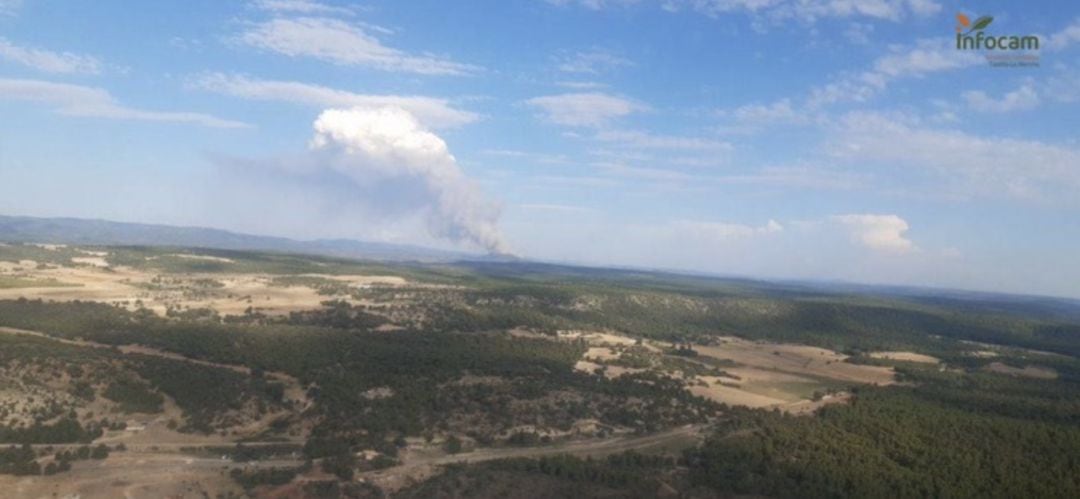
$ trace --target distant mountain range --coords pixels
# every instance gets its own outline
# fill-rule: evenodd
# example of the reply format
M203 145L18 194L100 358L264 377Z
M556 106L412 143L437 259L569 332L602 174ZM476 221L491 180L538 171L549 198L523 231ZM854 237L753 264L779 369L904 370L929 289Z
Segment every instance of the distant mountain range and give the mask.
M286 238L245 234L216 229L196 227L181 227L164 225L116 222L101 220L70 218L47 218L0 215L0 242L25 242L80 245L165 246L243 250L270 251L377 260L434 262L484 258L479 254L441 250L417 246L341 239L297 240Z

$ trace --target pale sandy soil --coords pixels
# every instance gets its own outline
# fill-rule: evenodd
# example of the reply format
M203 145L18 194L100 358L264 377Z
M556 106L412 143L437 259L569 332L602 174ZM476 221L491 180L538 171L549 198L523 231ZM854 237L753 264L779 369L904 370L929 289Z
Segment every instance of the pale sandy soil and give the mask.
M871 384L886 385L895 383L893 369L887 367L860 365L843 362L848 356L822 348L799 345L756 342L730 337L723 339L724 344L713 346L697 346L693 347L701 354L720 359L727 359L744 365L791 374L826 378L838 381Z
M787 400L754 393L738 388L721 384L731 382L726 378L719 378L712 376L699 376L698 380L705 382L707 386L694 385L689 387L689 391L695 395L701 396L717 402L754 408L763 407L778 406L789 402Z
M84 257L72 257L71 261L77 264L89 265L96 267L109 267L109 264L104 257L98 256L88 256Z
M609 347L590 347L584 355L584 358L588 360L599 361L606 361L615 360L620 357L620 353Z
M824 391L829 387L823 379L838 383L869 384L891 384L895 382L893 369L885 367L858 365L845 362L847 356L826 349L801 345L755 342L733 337L724 337L719 344L710 346L693 346L699 355L734 361L737 366L721 368L733 377L707 375L688 377L686 387L692 393L725 404L752 407L775 407L797 414L807 414L828 403L843 403L847 397L834 396L815 402L809 398L814 391ZM585 340L589 348L574 366L577 371L591 374L602 367L608 379L644 370L604 364L619 357L620 349L637 344L635 339L609 332L591 331L560 331L557 336L563 340ZM655 353L674 346L669 344L647 341L643 346ZM679 372L672 376L681 377Z
M594 373L597 369L603 367L602 365L592 362L584 360L580 360L575 363L574 369L578 371L583 372L590 374Z
M235 464L217 459L197 458L174 454L149 454L116 452L104 461L91 460L75 462L71 471L57 476L16 477L9 475L0 475L0 495L13 498L53 498L60 497L85 499L100 498L196 498L213 497L231 492L242 498L243 490L222 471Z
M222 315L241 315L249 308L267 315L282 315L297 311L319 309L324 301L338 299L361 304L348 296L322 295L309 286L279 286L273 284L274 276L257 274L161 274L166 282L151 282L160 274L119 266L110 267L101 252L85 252L93 255L73 258L77 265L37 270L35 261L11 262L0 262L0 275L8 274L33 279L52 279L74 285L70 287L29 287L0 289L0 299L15 299L21 297L51 301L94 301L119 304L133 310L137 302L163 316L168 308L207 308L215 310ZM320 277L350 284L357 287L372 286L400 286L408 284L402 277L377 275L334 275L304 274L313 277ZM201 279L209 279L222 283L223 287L205 287L197 282ZM218 257L176 254L183 258L221 259Z
M959 342L981 348L980 350L968 352L968 355L984 358L990 358L1002 355L1004 353L1014 354L1018 353L1063 358L1070 358L1070 356L1054 352L1034 349L1006 346L966 340L962 340Z
M323 278L348 283L354 285L406 286L410 284L407 280L399 276L377 275L357 275L353 274L345 275L317 274L298 274L298 276ZM417 286L416 282L410 285Z
M224 263L234 263L235 261L229 258L206 255L188 254L170 254L165 256L177 257L192 260L206 261L210 261ZM152 258L157 258L155 257L149 257Z
M636 343L635 339L607 332L597 331L571 330L561 330L557 332L558 337L564 339L584 339L589 345L617 345L630 346Z
M868 355L872 358L893 360L913 362L939 364L940 360L932 356L913 352L901 351L882 351L878 352L873 352Z
M984 368L987 370L1003 374L1040 379L1054 379L1058 376L1057 372L1050 368L1035 366L1026 366L1022 368L1013 367L1000 362L992 362Z
M692 392L726 404L754 407L777 407L796 414L806 414L823 405L822 401L814 402L808 397L812 392L829 388L821 379L842 383L875 384L885 385L895 383L894 372L891 368L851 364L845 362L845 355L822 348L799 345L749 341L738 338L726 337L717 345L694 347L698 354L736 362L737 367L724 367L723 370L738 379L698 376L696 380L705 382L708 386L690 386ZM840 398L829 402L842 402L847 399Z

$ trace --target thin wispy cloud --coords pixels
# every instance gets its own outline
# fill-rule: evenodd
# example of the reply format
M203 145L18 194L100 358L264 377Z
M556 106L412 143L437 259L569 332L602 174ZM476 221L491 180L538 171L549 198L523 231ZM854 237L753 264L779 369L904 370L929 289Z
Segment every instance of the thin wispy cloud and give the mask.
M1080 17L1061 30L1049 36L1046 43L1046 48L1053 50L1063 50L1072 45L1080 42Z
M22 6L24 0L0 0L0 16L14 16L19 10Z
M313 0L256 0L251 4L256 8L267 11L277 13L321 14L342 14L346 15L354 13L348 8L335 6Z
M968 91L962 94L963 99L969 108L979 112L1006 113L1016 111L1024 111L1036 108L1040 103L1040 99L1032 84L1025 84L1015 90L1011 91L996 99L982 91Z
M336 19L321 17L299 17L295 18L277 18L252 24L236 38L239 43L260 49L292 57L310 58L338 65L367 67L376 70L427 75L467 75L479 72L480 68L473 65L456 62L448 58L425 54L412 54L384 45L381 40L369 32L370 28Z
M800 125L810 123L813 119L807 110L796 109L789 98L784 98L768 104L747 104L732 110L722 110L717 113L719 117L733 121L738 129L729 131L755 131L766 127L778 125Z
M615 55L610 52L599 49L577 52L563 57L558 61L557 69L564 73L597 75L620 68L630 67L635 64L626 58Z
M102 70L102 64L96 57L68 52L58 52L34 47L18 45L0 36L0 60L19 64L43 72L65 74L99 74Z
M181 123L217 128L250 128L248 124L242 122L220 118L207 114L194 112L161 111L147 110L126 106L120 103L107 91L99 88L37 80L15 79L0 79L0 99L34 102L50 107L56 113L68 116L156 122Z
M608 85L603 83L592 81L558 81L555 85L565 88L576 90L600 90L608 87Z
M814 23L822 19L837 18L862 18L897 22L910 17L923 17L935 14L942 10L941 4L933 0L654 0L546 0L552 4L562 6L575 5L594 10L640 6L656 7L671 13L690 12L712 17L737 14L749 16L754 19L777 23L791 19L806 23Z
M190 83L193 87L245 99L286 102L322 108L374 107L395 106L406 110L427 126L434 128L451 128L474 122L481 118L478 114L457 108L447 99L423 96L362 94L313 84L291 81L262 80L241 75L218 73L209 73L194 78Z
M544 119L556 124L574 127L599 127L636 112L647 110L648 106L626 98L597 92L590 93L573 93L536 97L526 100L526 104L539 110Z
M775 234L783 231L784 227L778 222L770 219L764 225L756 226L734 223L680 220L671 224L672 230L681 233L688 238L703 238L712 240L716 242Z
M618 144L629 148L713 152L730 152L735 148L730 142L709 138L668 135L660 135L637 130L603 130L596 133L594 137L598 141Z
M920 167L940 178L941 186L955 191L962 196L995 196L1042 202L1054 200L1063 201L1074 198L1075 190L1080 188L1080 172L1076 167L1080 162L1080 149L1033 140L981 136L953 129L937 129L899 120L879 113L859 112L845 115L828 147L835 157L864 164L871 162L896 168Z
M842 77L828 84L813 89L807 101L808 108L816 108L840 102L865 102L881 93L894 81L901 79L923 77L930 74L960 69L986 63L985 58L976 52L955 50L950 44L950 39L921 39L912 45L892 47L889 53L876 59L871 68Z
M521 209L531 211L555 213L556 214L587 214L597 212L593 209L575 205L555 204L540 204L524 203L517 206Z

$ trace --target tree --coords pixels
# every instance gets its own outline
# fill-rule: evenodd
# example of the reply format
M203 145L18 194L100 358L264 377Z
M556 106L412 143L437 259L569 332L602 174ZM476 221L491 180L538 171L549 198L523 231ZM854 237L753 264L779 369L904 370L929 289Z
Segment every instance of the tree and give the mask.
M459 453L463 450L461 441L458 437L454 435L450 435L447 439L444 445L445 451L451 454L455 454Z

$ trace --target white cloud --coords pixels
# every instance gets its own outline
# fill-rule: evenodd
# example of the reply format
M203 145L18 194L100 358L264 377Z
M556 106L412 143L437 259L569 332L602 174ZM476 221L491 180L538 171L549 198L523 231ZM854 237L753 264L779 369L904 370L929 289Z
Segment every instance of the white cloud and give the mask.
M497 227L500 208L484 199L479 190L463 173L443 140L423 127L417 119L403 109L395 107L376 108L332 109L324 111L314 123L315 135L311 141L312 150L322 155L319 162L348 177L359 187L372 191L390 191L396 182L408 184L421 191L422 195L416 197L414 209L425 212L429 228L434 235L456 241L466 241L493 253L508 253L508 248Z
M942 10L942 5L932 0L908 0L907 4L911 11L917 15L926 16L934 15Z
M1046 48L1053 50L1062 50L1075 43L1080 42L1080 19L1076 19L1070 25L1058 32L1048 37L1046 44Z
M694 178L692 175L677 171L663 168L632 166L617 162L599 162L592 164L607 174L613 176L655 182L674 183L681 184Z
M92 117L127 120L187 123L216 128L245 128L251 126L241 122L223 119L204 113L184 112L149 111L125 106L117 102L107 91L98 88L36 80L14 79L0 79L0 99L17 100L43 103L52 106L57 113L69 116Z
M899 171L913 166L923 168L938 175L943 185L959 190L958 194L966 196L977 195L1005 196L1045 202L1056 199L1075 199L1076 189L1080 188L1080 149L1036 141L1007 138L982 137L955 130L926 128L916 123L906 123L893 117L874 113L851 113L843 118L827 148L837 157L862 164L873 162Z
M675 221L671 225L675 231L683 234L687 237L695 237L715 242L736 239L740 239L777 233L783 231L783 225L771 219L765 224L758 227L741 224L718 222L688 221Z
M971 109L982 112L1003 113L1024 110L1031 110L1040 104L1039 96L1031 84L1024 84L1019 88L1006 94L999 99L995 99L980 91L969 91L962 94L963 99Z
M572 214L576 215L594 213L597 211L593 209L575 205L532 203L518 204L519 208L530 211L547 212L562 215Z
M570 160L566 156L559 154L549 154L507 149L485 149L479 152L487 156L507 158L511 158L515 160L532 162L542 164L569 164Z
M787 19L795 19L804 23L812 23L824 18L855 18L859 17L884 20L899 21L911 15L926 17L935 14L941 10L941 5L933 0L660 0L656 2L664 11L673 12L688 10L712 17L735 13L742 13L776 22L780 22ZM637 0L548 0L548 2L559 5L578 4L588 9L597 10L609 7L624 7L641 3Z
M23 1L21 0L0 0L0 16L11 15L15 15L22 5Z
M326 108L378 107L395 106L407 110L428 127L437 128L449 128L459 126L477 121L481 117L475 113L456 108L446 99L421 96L381 95L362 94L299 82L252 79L241 75L228 75L220 73L210 73L197 78L191 82L193 86L207 90L246 99L281 101Z
M607 85L599 82L589 81L560 81L555 83L558 86L575 90L597 90L606 88Z
M637 149L654 149L714 152L727 152L735 149L731 143L724 141L706 138L665 135L658 135L646 132L633 130L604 130L596 133L594 137L597 141L616 143L622 146Z
M541 110L545 119L556 124L578 127L596 127L605 125L617 118L623 117L635 112L646 110L647 106L627 99L606 94L593 92L595 93L571 93L537 97L529 99L524 103Z
M888 52L874 60L868 69L844 74L824 85L812 88L805 98L796 103L789 99L780 99L769 104L750 104L731 110L719 111L719 116L733 118L734 124L720 129L731 132L753 132L768 126L800 124L827 121L828 117L823 114L823 108L842 103L865 103L885 91L894 81L910 78L920 78L931 74L950 71L985 63L984 59L974 52L957 51L950 46L948 39L921 39L910 45L895 45L890 47Z
M849 190L864 187L867 182L866 175L836 170L823 165L795 165L791 166L773 166L763 168L753 173L738 175L727 175L714 178L718 183L791 187L807 189Z
M904 233L908 231L909 225L905 220L896 215L866 214L847 214L830 217L849 229L854 240L866 247L876 251L895 253L906 253L916 249L911 240L904 238Z
M636 4L640 2L640 0L546 0L548 3L560 6L576 4L588 9L595 10L599 10L608 7L626 6Z
M631 61L625 58L614 55L609 52L598 49L588 51L578 52L562 59L558 64L558 69L563 72L569 73L586 74L596 75L616 69L635 65Z
M364 27L329 18L277 18L255 24L237 37L238 42L292 57L308 57L340 65L363 66L386 71L433 75L462 75L478 72L478 67L431 55L411 55L399 50L385 46L379 39L366 32Z
M0 36L0 59L24 65L42 71L51 73L88 74L97 74L101 72L101 64L99 60L91 56L74 54L69 52L56 52L37 48L18 46Z
M1069 72L1065 71L1055 75L1047 79L1041 87L1041 93L1051 99L1058 102L1071 103L1080 102L1080 72Z
M863 45L869 43L871 34L874 32L874 28L873 24L852 22L844 32L845 38L852 43Z
M886 89L892 81L904 78L921 77L933 73L948 71L985 63L985 60L976 53L969 51L959 51L950 47L948 39L925 39L917 41L913 46L895 46L890 48L890 53L877 59L871 69L843 77L827 85L813 89L808 100L808 105L813 108L840 102L864 102Z
M324 14L349 14L353 12L347 8L334 6L312 0L257 0L252 3L256 8L276 13Z
M789 99L782 99L769 104L751 104L742 106L732 111L723 111L718 114L722 116L730 116L740 125L752 128L780 124L803 124L809 122L809 117L806 111L795 109Z

